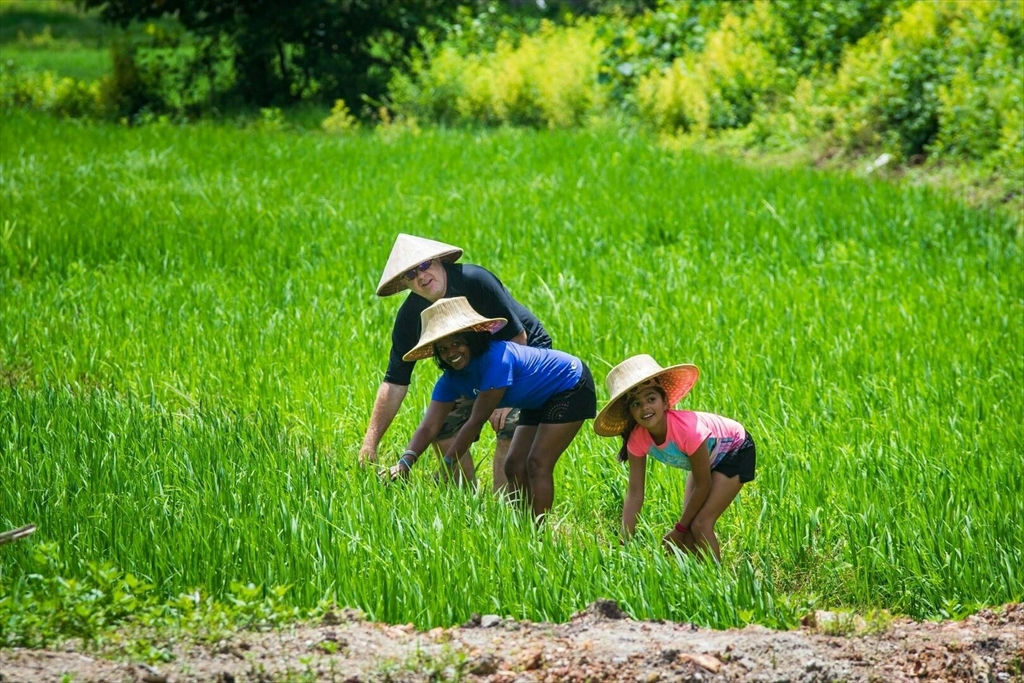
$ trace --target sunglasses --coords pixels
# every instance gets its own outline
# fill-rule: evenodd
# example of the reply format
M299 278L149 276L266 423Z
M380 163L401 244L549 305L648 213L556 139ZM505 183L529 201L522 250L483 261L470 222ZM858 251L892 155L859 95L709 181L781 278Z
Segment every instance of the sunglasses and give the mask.
M419 265L405 272L402 277L407 281L411 281L415 279L419 273L424 272L431 266L431 261L425 261Z

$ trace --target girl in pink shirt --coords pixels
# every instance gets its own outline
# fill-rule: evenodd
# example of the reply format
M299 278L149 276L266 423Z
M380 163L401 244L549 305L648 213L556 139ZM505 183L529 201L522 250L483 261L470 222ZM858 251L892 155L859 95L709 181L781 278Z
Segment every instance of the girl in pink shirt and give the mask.
M622 515L623 534L628 539L635 531L637 515L643 506L647 456L688 472L683 507L679 520L663 539L665 545L696 553L711 552L716 560L720 560L720 548L713 526L745 483L755 478L756 450L752 438L738 422L715 414L671 409L692 389L700 373L694 365L679 365L663 368L647 354L630 357L613 368L605 380L611 399L594 420L594 429L600 436L622 436L623 444L618 455L620 461L629 461L629 482Z

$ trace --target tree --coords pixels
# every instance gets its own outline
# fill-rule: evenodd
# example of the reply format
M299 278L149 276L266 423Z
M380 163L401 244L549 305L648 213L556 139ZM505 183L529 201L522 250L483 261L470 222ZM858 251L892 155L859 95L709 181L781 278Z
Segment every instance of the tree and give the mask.
M98 10L105 21L125 27L133 21L150 21L172 16L205 46L228 47L235 73L234 90L245 103L264 106L313 97L329 102L340 97L352 103L365 94L375 98L385 91L391 65L414 44L419 28L451 16L458 4L441 0L75 0L80 7ZM212 60L216 49L198 50L196 59Z

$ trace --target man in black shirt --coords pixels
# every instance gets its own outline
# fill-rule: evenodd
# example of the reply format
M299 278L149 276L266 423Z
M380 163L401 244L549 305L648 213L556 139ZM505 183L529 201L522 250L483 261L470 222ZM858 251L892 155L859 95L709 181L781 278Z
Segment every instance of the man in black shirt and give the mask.
M473 309L486 318L506 318L508 324L494 335L496 339L545 348L551 348L551 339L535 315L514 299L494 274L479 266L456 263L462 254L462 249L441 242L399 233L376 291L378 297L390 296L408 288L411 292L399 309L392 332L392 344L387 370L377 394L359 457L360 463L376 462L379 443L394 419L407 393L415 363L403 361L402 357L416 345L421 333L420 312L441 298L465 296ZM518 419L518 412L502 407L492 414L490 422L498 437L493 466L494 491L505 486L504 462L511 437ZM436 440L443 452L470 415L473 403L467 400L457 402ZM469 481L475 480L475 470L472 455L468 452L461 457L461 470Z

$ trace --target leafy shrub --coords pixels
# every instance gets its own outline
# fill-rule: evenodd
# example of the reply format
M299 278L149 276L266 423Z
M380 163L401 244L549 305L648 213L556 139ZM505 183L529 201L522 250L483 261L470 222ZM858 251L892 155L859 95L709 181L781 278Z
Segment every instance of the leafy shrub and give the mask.
M358 122L352 114L344 100L338 98L332 108L330 115L321 124L323 129L330 133L345 133L358 127Z
M1003 121L1011 122L1020 102L1021 46L1012 36L1020 32L1021 10L1013 0L980 0L970 3L920 1L909 6L890 27L866 38L848 52L827 95L830 111L823 123L824 128L834 127L834 135L843 147L857 149L884 146L905 157L927 153L980 159L1002 147Z
M949 81L937 89L940 102L939 130L932 150L939 155L981 160L999 151L1006 132L1012 133L1006 143L1013 147L1012 137L1020 140L1020 115L1024 88L1020 43L1014 48L1012 33L1021 25L1020 5L990 2L969 7L952 25L950 46L956 66Z
M816 0L810 8L805 0L773 0L770 7L773 20L761 27L753 26L759 35L755 36L773 56L778 63L799 77L833 73L841 62L845 49L883 26L886 20L898 15L901 8L909 4L908 0Z
M500 37L492 53L462 55L454 46L443 45L415 57L408 73L398 74L391 83L392 104L396 111L406 116L449 124L461 123L512 124L556 128L581 125L589 114L602 108L603 96L596 79L601 46L595 39L595 26L589 21L561 28L544 21L536 34L524 36L516 43Z
M389 85L390 99L395 110L402 115L445 125L457 123L461 119L457 99L463 95L463 73L472 62L449 45L435 46L428 44L426 50L417 52L411 57L408 70L396 72Z
M194 115L210 108L218 94L227 91L233 83L234 75L230 68L230 52L221 44L212 41L189 47L176 46L155 48L128 42L115 42L112 46L113 75L104 83L104 98L108 108L114 116L134 121L151 114Z
M52 544L41 544L33 551L33 560L39 572L28 575L23 582L12 587L0 601L0 646L43 647L62 638L79 637L89 641L96 640L106 629L131 617L135 612L153 604L151 593L153 586L128 573L121 572L107 563L89 563L83 578L67 578L68 567L60 561L57 547Z
M180 117L199 112L209 107L213 96L232 76L226 71L196 72L197 63L188 51L180 48L142 48L129 42L114 42L111 48L113 69L111 74L97 81L86 81L60 76L48 71L41 72L23 71L14 66L0 66L0 107L7 108L15 107L47 112L66 117L108 118L136 123L167 115Z
M641 80L652 73L665 70L685 54L703 50L707 32L719 24L725 12L725 4L712 0L682 1L678 0L660 0L656 8L634 17L611 16L597 23L597 37L603 45L599 77L600 82L608 87L610 100L621 103L629 111L635 109L635 92Z
M61 116L77 118L101 116L105 110L99 82L86 82L68 77L60 77L49 71L39 72L23 72L5 67L0 69L0 109L24 108L48 112Z
M770 4L759 1L747 16L742 18L735 14L727 15L718 28L708 34L704 50L699 53L690 53L674 62L669 69L641 80L638 95L640 110L660 130L705 134L711 130L743 127L750 122L759 102L777 89L779 71L774 60L764 47L752 39L756 26L771 22Z
M237 629L268 629L318 614L327 604L305 611L289 606L285 598L288 586L263 587L250 583L232 582L223 602L208 596L201 600L198 591L163 600L157 596L154 585L107 562L90 562L77 569L60 560L58 545L43 543L33 548L32 559L37 571L0 585L0 647L45 647L73 637L96 643L112 635L114 631L132 623L159 629L182 629L191 637L219 638ZM134 648L159 659L166 654L143 640Z

